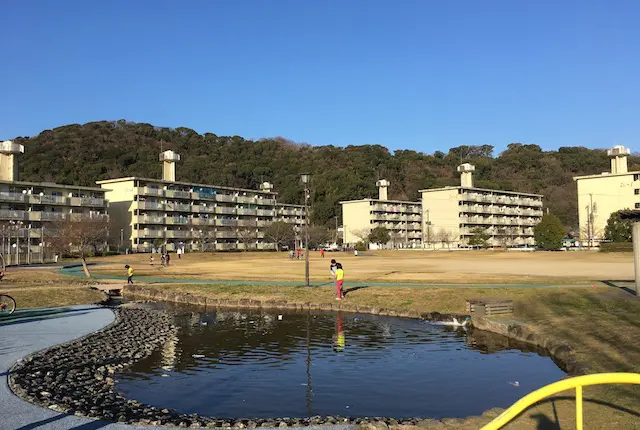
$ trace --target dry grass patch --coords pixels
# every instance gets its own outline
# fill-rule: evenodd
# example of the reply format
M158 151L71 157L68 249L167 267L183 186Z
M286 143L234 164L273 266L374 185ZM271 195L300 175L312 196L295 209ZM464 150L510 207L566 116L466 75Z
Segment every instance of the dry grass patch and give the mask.
M102 294L89 288L90 284L96 281L58 274L56 269L40 269L10 268L0 284L0 291L5 292L10 295L16 300L18 308L50 307L94 303L104 299Z
M327 253L323 260L316 251L310 254L310 273L313 282L329 282L329 260L334 257L344 265L347 281L355 282L426 283L503 283L586 284L594 280L633 279L633 263L630 255L587 252L475 252L370 251L358 257L344 253ZM96 273L124 275L124 264L133 264L138 276L167 277L177 279L262 280L298 281L304 279L304 260L290 260L285 253L189 253L179 260L173 253L170 267L161 268L158 255L152 268L149 264L149 254L134 254L91 260L116 264L93 268Z

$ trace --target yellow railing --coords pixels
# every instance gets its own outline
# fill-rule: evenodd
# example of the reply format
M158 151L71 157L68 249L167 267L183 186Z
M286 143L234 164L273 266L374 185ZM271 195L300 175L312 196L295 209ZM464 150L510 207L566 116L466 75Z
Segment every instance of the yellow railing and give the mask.
M571 378L563 380L550 384L535 391L520 399L509 408L491 422L480 429L483 430L498 430L508 423L522 412L534 404L547 397L567 390L576 388L576 430L583 430L583 408L582 387L591 385L608 384L640 384L640 374L632 373L602 373Z

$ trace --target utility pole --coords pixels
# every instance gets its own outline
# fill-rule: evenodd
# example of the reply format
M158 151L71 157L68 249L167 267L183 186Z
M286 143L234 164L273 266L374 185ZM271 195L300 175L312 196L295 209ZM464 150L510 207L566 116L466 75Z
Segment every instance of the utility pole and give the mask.
M310 182L310 174L306 173L301 174L301 180L304 186L305 197L304 202L305 200L305 283L306 287L310 287L309 262L309 204L310 190L309 186Z
M31 224L29 224L27 230L27 264L31 264Z
M590 202L587 208L587 239L588 247L592 249L593 243L593 233L594 229L593 224L593 208L592 193L589 194L590 200Z

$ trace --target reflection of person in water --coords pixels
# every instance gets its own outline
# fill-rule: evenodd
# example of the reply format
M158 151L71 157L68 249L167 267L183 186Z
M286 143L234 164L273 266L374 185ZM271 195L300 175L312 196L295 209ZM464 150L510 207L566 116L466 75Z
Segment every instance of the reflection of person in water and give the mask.
M343 352L345 348L345 337L343 325L343 316L342 312L338 312L336 318L336 333L334 347L334 352Z

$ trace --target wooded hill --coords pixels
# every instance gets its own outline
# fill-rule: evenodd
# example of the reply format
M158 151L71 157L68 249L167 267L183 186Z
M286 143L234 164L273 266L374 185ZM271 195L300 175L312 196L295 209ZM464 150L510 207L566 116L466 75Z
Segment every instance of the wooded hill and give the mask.
M460 146L443 153L426 154L410 150L398 150L393 153L379 145L336 147L299 144L280 137L251 141L238 136L225 137L209 133L201 135L190 129L181 127L174 129L121 120L68 125L45 131L32 138L19 137L14 140L26 146L21 162L21 179L27 181L48 181L66 184L95 185L96 180L128 176L161 178L161 165L157 158L161 150L172 149L181 155L182 160L177 166L177 180L256 189L263 180L274 183L281 202L303 203L303 195L298 174L306 171L312 173L312 219L316 223L334 226L334 216L340 215L339 201L377 196L375 181L384 177L391 182L389 199L418 200L418 189L460 184L456 165L466 162L476 165L475 186L544 194L544 203L570 230L578 227L576 186L571 176L598 173L611 169L605 150L592 150L581 147L562 147L555 151L542 151L538 145L513 143L502 153L495 155L493 146ZM629 162L629 170L640 170L640 156L631 156Z

